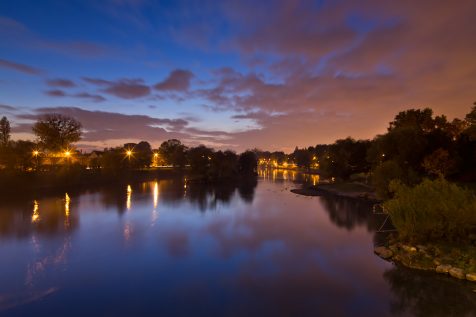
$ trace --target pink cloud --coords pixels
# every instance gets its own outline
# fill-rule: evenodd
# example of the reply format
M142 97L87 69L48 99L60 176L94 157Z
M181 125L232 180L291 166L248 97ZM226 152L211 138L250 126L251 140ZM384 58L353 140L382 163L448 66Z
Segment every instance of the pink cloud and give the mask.
M10 61L4 59L0 59L0 67L1 67L13 70L27 74L32 75L40 75L45 72L44 71L40 69L30 66L23 64Z
M164 81L158 83L153 87L157 90L162 91L186 91L189 89L191 80L194 76L192 72L187 70L177 69L172 71Z

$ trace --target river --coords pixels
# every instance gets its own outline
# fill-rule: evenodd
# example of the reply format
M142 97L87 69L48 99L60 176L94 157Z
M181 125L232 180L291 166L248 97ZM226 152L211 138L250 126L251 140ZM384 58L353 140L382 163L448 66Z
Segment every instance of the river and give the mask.
M373 246L382 239L376 231L383 220L380 216L372 214L372 206L367 203L329 196L305 197L289 192L304 182L316 183L319 178L286 171L262 172L256 181L210 186L186 183L181 179L169 179L105 186L87 190L4 197L0 206L0 316L398 316L476 316L476 285L431 273L425 273L398 267L373 255Z

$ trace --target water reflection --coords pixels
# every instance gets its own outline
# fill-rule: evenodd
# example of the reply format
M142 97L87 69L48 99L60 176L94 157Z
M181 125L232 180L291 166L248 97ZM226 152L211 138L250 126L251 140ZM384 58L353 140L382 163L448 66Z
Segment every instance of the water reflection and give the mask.
M138 183L118 184L84 192L69 191L59 195L32 197L27 201L11 201L0 206L0 314L13 315L57 315L80 316L91 315L92 308L102 315L199 316L225 315L236 316L327 316L454 315L474 313L474 295L466 284L395 267L375 256L372 251L379 219L372 214L371 206L363 202L330 196L306 197L290 193L293 183L318 181L318 177L293 174L289 171L268 172L262 179L210 185L189 182L181 178Z
M35 200L34 199L33 206L32 223L39 221L39 206L37 201Z
M284 169L264 168L259 168L258 173L259 177L268 180L275 182L281 182L290 181L296 183L317 185L320 178L318 174L311 174L303 173L293 170Z
M126 206L127 210L130 210L131 208L131 201L132 193L132 189L130 185L127 185L127 191L126 202Z
M475 285L468 282L462 282L445 276L437 275L431 272L420 272L401 267L394 267L384 273L384 278L390 285L394 297L391 303L391 313L395 315L408 315L425 317L428 316L440 317L455 316L476 316L476 296L473 290Z

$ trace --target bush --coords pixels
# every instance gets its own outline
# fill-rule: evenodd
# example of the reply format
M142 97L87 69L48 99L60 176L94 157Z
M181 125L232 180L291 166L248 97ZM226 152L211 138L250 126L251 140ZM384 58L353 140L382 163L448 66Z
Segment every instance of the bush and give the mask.
M395 194L394 198L384 203L384 205L390 216L394 225L397 229L401 238L415 242L426 242L432 240L459 242L467 240L469 235L476 231L476 197L472 191L460 187L441 178L434 180L426 180L412 188L395 181L391 183L390 188Z
M374 171L372 178L372 182L376 189L376 194L377 192L378 197L385 199L390 197L389 185L392 180L401 179L403 178L403 171L396 161L392 161L394 160L389 160L384 162L377 167Z

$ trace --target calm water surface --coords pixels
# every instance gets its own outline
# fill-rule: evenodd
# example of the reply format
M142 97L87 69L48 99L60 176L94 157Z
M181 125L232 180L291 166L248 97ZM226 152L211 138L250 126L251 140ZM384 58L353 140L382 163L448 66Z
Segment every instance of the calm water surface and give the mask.
M340 198L298 196L288 191L303 181L316 182L316 178L303 176L288 172L261 173L256 182L213 186L186 184L180 179L118 185L88 191L3 199L0 205L0 315L11 316L332 316L472 316L476 315L476 286L432 274L426 274L396 267L373 255L373 245L382 239L375 232L382 220L373 215L370 205Z

